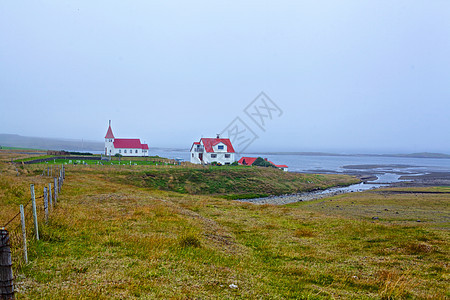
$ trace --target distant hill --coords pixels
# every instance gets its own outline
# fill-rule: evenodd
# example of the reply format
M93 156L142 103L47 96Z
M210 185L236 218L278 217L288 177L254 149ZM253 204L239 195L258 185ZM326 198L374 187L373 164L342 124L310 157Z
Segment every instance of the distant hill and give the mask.
M385 155L383 156L405 157L424 158L450 158L450 155L446 154L438 153L421 152L421 153L402 154Z
M98 151L102 151L104 147L104 143L101 142L89 141L62 139L43 138L41 137L32 137L22 136L14 134L0 134L0 146L13 147L34 149L47 150L65 150L84 151L89 150Z
M445 158L449 159L450 155L441 153L437 153L423 152L419 153L401 154L339 154L335 153L317 152L261 152L257 153L246 153L248 154L252 154L275 155L292 155L315 156L358 156L381 157L401 157L422 158Z

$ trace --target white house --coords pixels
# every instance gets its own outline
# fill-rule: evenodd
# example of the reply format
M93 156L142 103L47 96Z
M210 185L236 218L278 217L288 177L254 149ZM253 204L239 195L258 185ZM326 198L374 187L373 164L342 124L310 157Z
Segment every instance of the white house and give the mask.
M113 156L117 154L124 156L148 156L149 148L147 144L142 144L139 139L131 139L115 138L112 131L111 126L111 121L109 121L109 127L106 134L105 139L105 155L109 155Z
M227 138L220 138L218 135L217 138L201 138L199 142L194 142L190 150L191 155L190 162L196 164L209 164L215 162L225 165L235 162L235 151L232 145L230 140Z

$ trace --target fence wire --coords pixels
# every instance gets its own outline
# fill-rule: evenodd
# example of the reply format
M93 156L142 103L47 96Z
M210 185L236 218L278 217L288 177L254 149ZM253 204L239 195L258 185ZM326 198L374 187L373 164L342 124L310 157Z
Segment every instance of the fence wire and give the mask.
M14 272L16 272L22 268L25 264L24 255L24 236L22 230L22 225L20 215L20 209L19 212L12 217L3 227L8 230L9 236L9 244L11 251L11 260L12 258ZM24 205L23 203L25 222L25 236L28 246L32 240L33 242L36 237L36 233L34 225L32 204L32 198L29 199ZM38 191L35 188L35 193L41 195L37 197L35 195L36 211L39 227L40 229L43 225L45 220L45 201L43 193L43 189ZM47 209L51 209L50 205ZM27 252L30 254L30 251ZM27 245L28 249L30 249Z

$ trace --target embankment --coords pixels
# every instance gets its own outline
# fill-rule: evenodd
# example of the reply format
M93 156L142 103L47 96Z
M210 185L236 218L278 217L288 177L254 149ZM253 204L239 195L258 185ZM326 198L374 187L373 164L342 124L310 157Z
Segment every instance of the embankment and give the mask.
M335 186L345 186L360 182L360 180L352 176L345 175L325 174L310 174L290 173L271 168L253 167L223 167L196 168L190 167L166 168L155 168L132 172L120 172L115 176L108 175L110 180L131 184L140 187L171 191L188 194L201 195L214 195L229 199L239 199L246 198L265 197L269 195L275 195L290 194L320 189L324 189Z

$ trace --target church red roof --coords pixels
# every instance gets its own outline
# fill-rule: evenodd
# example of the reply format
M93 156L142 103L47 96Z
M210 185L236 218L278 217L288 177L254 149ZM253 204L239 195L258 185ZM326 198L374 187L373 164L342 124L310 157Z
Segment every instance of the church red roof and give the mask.
M227 138L201 138L201 142L202 141L206 152L214 152L213 147L214 146L220 143L222 143L226 145L227 147L227 152L230 153L235 153L235 151L232 145L230 140Z
M114 137L110 124L106 134L105 139L114 139Z
M123 148L142 149L148 149L148 145L146 144L141 144L140 140L138 139L115 139L113 143L114 147L114 148L118 149L119 148Z

